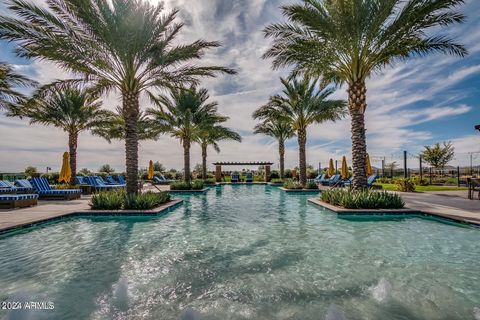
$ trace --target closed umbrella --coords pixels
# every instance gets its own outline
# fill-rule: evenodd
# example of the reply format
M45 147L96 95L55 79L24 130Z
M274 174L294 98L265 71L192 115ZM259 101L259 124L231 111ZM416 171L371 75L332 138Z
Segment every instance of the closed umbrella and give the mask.
M151 180L152 180L154 176L154 171L153 162L151 159L149 163L148 175L148 179Z
M70 182L71 178L71 173L72 175L70 164L70 157L68 152L66 152L63 154L63 158L62 165L59 177L59 182L63 182L67 183Z
M330 159L329 164L328 172L327 172L329 177L331 177L335 174L335 170L334 166L333 159Z
M373 172L369 156L368 152L366 155L366 173L367 177L372 175L373 173Z
M349 176L349 172L347 163L346 158L344 155L342 161L341 174L342 180L347 180Z

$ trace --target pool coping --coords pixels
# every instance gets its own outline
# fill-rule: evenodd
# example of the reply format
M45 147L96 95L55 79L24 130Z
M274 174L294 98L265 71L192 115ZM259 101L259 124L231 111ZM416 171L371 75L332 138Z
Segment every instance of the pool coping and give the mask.
M207 192L210 188L211 187L207 187L202 189L196 190L166 190L165 192L171 193L174 194L193 193L203 193Z
M129 217L149 217L160 216L160 215L171 211L182 204L185 201L182 199L173 199L151 210L79 210L57 215L52 217L36 219L15 225L0 228L0 235L3 235L15 232L49 223L63 220L75 217L118 217L122 216Z
M363 217L372 216L406 216L426 218L436 218L463 225L471 226L476 228L480 228L480 223L457 216L445 214L446 215L441 214L406 208L400 209L348 209L335 206L314 198L311 198L306 201L311 204L325 208L335 213L339 216L365 216Z
M290 193L318 193L322 191L319 188L318 190L312 189L288 189L283 187L279 187L279 189L285 192Z

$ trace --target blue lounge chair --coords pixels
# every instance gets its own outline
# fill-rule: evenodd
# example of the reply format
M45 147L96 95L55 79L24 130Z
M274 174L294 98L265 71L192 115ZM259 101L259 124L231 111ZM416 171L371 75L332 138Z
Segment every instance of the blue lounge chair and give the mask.
M60 190L52 189L48 182L47 178L33 178L29 180L35 191L39 196L40 199L52 199L67 200L71 200L80 198L82 190L78 189L64 189Z
M374 175L369 176L367 180L367 183L368 187L372 187L375 182L377 179L377 175L373 174Z
M75 181L78 185L84 186L88 186L90 184L86 181L86 177L82 176L76 176Z
M326 175L324 174L320 174L322 175L318 175L314 180L314 182L318 184L323 184L326 180L327 182Z
M253 183L253 173L251 172L247 172L246 175L245 182L248 183Z
M162 175L158 176L154 176L153 179L154 184L163 185L169 184L175 181L173 180L169 180L167 179Z
M109 190L113 189L122 188L125 186L121 185L109 185L105 183L105 181L98 176L88 176L90 177L86 177L86 181L88 181L89 185L96 191Z
M240 177L238 173L233 173L231 176L231 183L238 183L240 181Z
M328 186L332 187L337 185L341 180L341 175L338 174L331 177L331 178L327 180Z
M353 176L348 179L343 181L342 180L342 185L345 187L350 187L352 185L353 181Z
M127 184L123 184L123 185L117 181L111 176L107 176L105 179L106 184L111 185L120 185L124 186Z
M39 195L37 194L12 194L8 195L0 195L0 208L5 209L19 208L33 206L33 205L37 205Z
M15 194L17 192L16 188L13 188L6 184L4 181L0 180L0 194Z
M120 175L116 177L116 181L117 180L119 184L124 185L126 185L126 182L124 177Z
M33 193L33 188L17 186L13 183L7 180L4 180L0 181L0 186L3 185L16 191L18 193L26 194Z

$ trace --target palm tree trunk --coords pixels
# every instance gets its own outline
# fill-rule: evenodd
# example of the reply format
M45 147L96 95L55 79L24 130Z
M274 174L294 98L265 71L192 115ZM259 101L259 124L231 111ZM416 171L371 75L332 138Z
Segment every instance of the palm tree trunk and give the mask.
M69 142L68 140L69 148L70 160L71 174L70 185L74 185L75 184L75 180L77 169L77 156L78 136L78 132L69 132Z
M191 183L190 164L190 140L186 139L183 141L184 153L184 181L188 183Z
M207 178L207 147L209 147L205 144L203 144L201 145L202 151L202 177L205 181Z
M364 113L366 109L366 87L364 82L359 83L354 83L350 85L348 90L349 100L349 109L351 117L352 150L353 183L353 188L357 190L367 188L366 165L366 135Z
M279 140L279 149L280 167L280 179L282 179L283 181L284 175L284 171L285 147L284 142L283 140Z
M138 139L137 126L139 115L139 96L138 92L123 92L123 112L125 119L125 145L126 167L126 182L127 184L126 189L128 194L133 194L138 192Z
M306 184L306 139L307 141L306 133L306 129L299 129L297 133L298 137L299 151L299 161L300 179L300 183L305 186Z

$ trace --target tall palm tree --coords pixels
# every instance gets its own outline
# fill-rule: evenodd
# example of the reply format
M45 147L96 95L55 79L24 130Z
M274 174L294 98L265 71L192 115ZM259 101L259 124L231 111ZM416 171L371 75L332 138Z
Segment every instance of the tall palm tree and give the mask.
M365 0L361 1L353 0L334 1L320 0L305 0L300 4L287 5L282 7L283 14L289 19L289 23L272 24L265 29L265 35L274 39L273 44L263 57L274 57L273 68L293 66L293 73L304 73L322 77L324 81L330 81L340 84L347 83L348 105L351 121L353 169L353 188L358 189L367 187L366 172L366 143L364 114L367 108L366 95L367 90L365 82L373 73L397 61L411 57L424 56L430 53L437 52L462 56L467 54L466 49L448 36L435 34L445 27L465 20L465 16L455 9L465 0Z
M225 118L215 124L211 125L210 124L200 129L198 140L201 147L202 155L202 177L204 180L207 179L207 152L208 146L212 146L218 154L220 150L218 143L219 141L229 140L241 142L241 136L236 132L231 129L218 124L220 122L224 122L229 118Z
M254 134L261 134L269 136L275 138L278 142L278 147L280 163L280 179L284 179L285 164L285 141L293 137L295 133L292 127L288 122L281 118L276 118L272 117L265 120L261 123L257 124L254 129Z
M334 92L334 88L328 88L322 85L318 88L318 81L312 80L308 77L301 78L281 79L282 84L284 88L281 95L277 95L272 97L267 105L261 107L254 112L253 117L260 119L268 119L275 118L282 119L291 125L296 134L299 147L299 159L300 181L304 186L306 183L306 154L307 130L309 125L322 123L328 121L335 121L344 117L346 104L341 100L326 100Z
M37 85L35 81L29 79L15 72L11 66L5 63L0 62L0 110L5 110L12 111L21 103L25 101L25 96L21 93L16 90L15 87L33 87Z
M82 80L94 83L99 91L106 92L116 91L121 94L123 113L125 120L125 148L127 183L127 193L134 193L138 192L138 144L137 125L140 114L139 98L142 93L151 98L155 95L153 91L179 85L197 83L199 78L205 76L214 76L220 73L234 73L231 69L214 66L197 66L192 61L200 59L206 49L220 46L218 42L196 41L190 44L178 44L176 39L183 25L175 22L178 10L164 14L162 1L156 6L145 0L85 0L81 1L61 0L51 0L47 2L48 10L24 0L11 0L9 7L11 14L0 16L0 38L14 41L19 45L18 54L23 57L48 60L81 76Z
M169 134L173 137L179 139L184 149L184 179L187 183L191 183L190 160L190 155L191 143L199 141L199 137L202 131L206 126L211 125L224 119L217 111L217 103L213 102L207 103L209 96L207 89L198 89L194 87L182 88L172 89L170 95L162 95L157 98L158 107L147 109L147 115L152 116L152 125L158 133L162 133Z
M36 124L37 123L49 126L53 126L61 129L68 134L68 144L70 155L70 164L72 172L71 184L73 184L76 175L77 163L77 157L78 137L81 132L103 126L109 123L112 119L113 113L109 111L100 109L102 105L98 93L94 93L84 86L58 83L54 85L47 85L42 87L23 105L17 109L16 113L12 114L17 116L30 118L30 124Z

